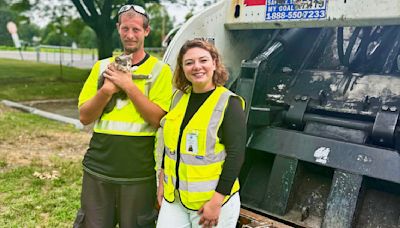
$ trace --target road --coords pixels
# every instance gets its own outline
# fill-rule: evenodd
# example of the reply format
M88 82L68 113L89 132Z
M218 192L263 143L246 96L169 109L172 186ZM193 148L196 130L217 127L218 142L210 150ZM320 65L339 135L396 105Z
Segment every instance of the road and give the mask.
M61 53L63 54L58 53L42 52L38 54L37 52L29 52L23 51L20 53L17 51L0 51L0 58L18 59L21 60L23 57L23 60L38 61L47 63L52 64L60 64L60 58L61 56L61 61L63 65L67 66L71 66L79 68L91 68L97 59L97 55L93 54L83 54ZM22 58L21 57L22 54Z

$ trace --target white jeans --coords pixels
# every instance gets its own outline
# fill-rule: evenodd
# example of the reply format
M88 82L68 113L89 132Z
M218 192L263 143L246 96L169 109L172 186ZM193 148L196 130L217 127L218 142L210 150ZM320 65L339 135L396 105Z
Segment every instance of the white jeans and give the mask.
M172 203L168 203L164 198L160 210L157 222L157 228L193 228L202 227L198 224L200 217L197 213L197 211L193 211L186 208L180 203L179 197L175 197L175 201ZM239 193L235 193L222 207L218 221L218 225L217 228L235 228L239 217L240 211L240 200Z

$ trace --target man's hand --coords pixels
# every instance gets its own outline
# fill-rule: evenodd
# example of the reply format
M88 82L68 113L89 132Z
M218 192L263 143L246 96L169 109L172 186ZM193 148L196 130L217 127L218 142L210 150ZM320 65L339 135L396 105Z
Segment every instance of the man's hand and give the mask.
M202 208L198 211L198 214L201 215L199 222L199 225L202 225L203 228L213 227L218 225L218 221L221 209L224 199L225 196L217 192L216 191L211 199L211 200L204 204Z
M111 96L116 93L120 91L120 88L118 87L112 82L107 78L104 79L104 82L103 86L99 89L104 93L108 95L109 96Z
M103 74L105 78L111 82L117 87L121 89L126 92L130 89L135 86L132 80L132 77L131 72L125 72L117 70L112 64L110 64Z

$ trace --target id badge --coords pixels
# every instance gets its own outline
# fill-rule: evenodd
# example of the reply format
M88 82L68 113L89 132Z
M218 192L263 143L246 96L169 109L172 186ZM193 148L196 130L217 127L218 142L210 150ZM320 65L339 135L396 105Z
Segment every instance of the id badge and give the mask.
M192 133L187 133L186 138L186 151L188 151L190 153L198 154L198 133L196 132L190 132Z

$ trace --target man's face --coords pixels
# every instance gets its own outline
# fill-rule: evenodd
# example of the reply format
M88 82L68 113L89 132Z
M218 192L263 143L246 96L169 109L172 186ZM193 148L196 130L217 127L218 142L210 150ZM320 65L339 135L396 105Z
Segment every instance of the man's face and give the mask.
M150 29L148 26L145 30L143 27L143 16L138 16L126 15L122 14L120 18L120 23L117 23L117 27L120 37L122 43L126 54L136 53L137 51L144 48L144 39L149 35Z

